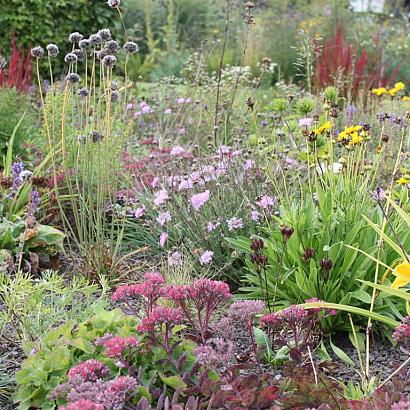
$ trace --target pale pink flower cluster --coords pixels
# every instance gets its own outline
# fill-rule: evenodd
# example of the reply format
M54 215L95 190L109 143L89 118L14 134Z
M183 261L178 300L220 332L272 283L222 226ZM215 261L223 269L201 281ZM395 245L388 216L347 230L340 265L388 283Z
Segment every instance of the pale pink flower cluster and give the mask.
M191 197L191 203L194 209L197 210L198 210L209 200L210 196L210 190L209 190L204 191L204 192L196 194Z

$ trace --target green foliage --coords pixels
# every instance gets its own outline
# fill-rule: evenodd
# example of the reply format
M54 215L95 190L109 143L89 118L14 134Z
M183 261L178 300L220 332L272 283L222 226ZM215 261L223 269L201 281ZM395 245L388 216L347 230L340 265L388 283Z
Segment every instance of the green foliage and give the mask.
M68 285L62 276L55 272L49 271L43 272L41 279L34 280L30 274L18 271L13 278L5 273L0 273L0 299L3 307L0 313L0 327L2 331L0 335L8 334L8 340L13 339L22 344L27 354L32 348L41 349L46 343L47 338L45 334L62 323L72 320L82 321L92 316L96 308L106 305L106 289L101 290L95 285L88 284L84 279L74 278Z
M19 92L14 88L2 87L4 88L0 88L0 165L5 165L1 162L7 151L8 147L8 143L12 135L15 128L19 125L15 132L13 154L16 156L20 155L24 152L23 147L24 142L29 142L35 129L34 125L35 121L34 116L35 112L27 96Z
M46 0L15 0L11 1L0 0L0 49L7 50L10 44L13 34L17 34L17 44L27 46L46 45L50 43L58 44L62 52L68 52L72 46L68 43L68 35L74 31L78 31L87 36L102 28L109 27L115 33L119 23L116 14L116 10L108 7L105 1L95 0L78 0L74 1L64 0L59 0L51 2ZM63 65L59 65L60 71ZM43 67L46 68L46 62Z
M309 197L304 201L281 207L280 214L276 219L277 224L266 228L264 253L268 258L266 273L268 288L268 294L271 300L275 300L275 306L279 308L294 304L303 303L306 299L317 298L326 302L361 308L365 311L370 307L371 296L366 283L358 284L359 279L372 281L376 262L365 255L376 255L378 235L367 224L362 215L363 213L376 223L380 223L382 217L367 193L355 193L341 183L336 192L318 190L318 205ZM259 298L264 295L259 276L248 258L246 264L248 272L243 279L246 286L241 289L249 298ZM402 302L393 306L381 296L375 306L375 312L391 318L400 318L405 308ZM236 250L249 256L252 252L250 248L250 240L243 238L229 241ZM334 319L326 318L326 326L350 331L348 323L342 315L337 315ZM392 225L397 226L396 233L408 248L410 239L407 229L394 220ZM287 242L283 238L279 226L289 226L294 228L294 232ZM388 248L383 251L383 258L387 264L392 263L397 256ZM332 266L329 271L320 266L323 259L331 260ZM309 258L304 257L306 248L313 249L313 256ZM356 248L359 244L364 253L359 252Z
M107 311L99 307L94 307L95 313L90 319L82 323L75 319L69 320L63 325L48 332L42 339L42 348L25 360L20 371L15 375L18 386L15 398L19 403L19 410L26 410L33 406L43 410L54 409L54 403L47 397L55 387L66 379L66 373L72 366L88 359L98 357L101 351L93 343L96 338L107 333L117 334L123 336L128 336L132 334L136 324L135 320L122 314L119 309Z

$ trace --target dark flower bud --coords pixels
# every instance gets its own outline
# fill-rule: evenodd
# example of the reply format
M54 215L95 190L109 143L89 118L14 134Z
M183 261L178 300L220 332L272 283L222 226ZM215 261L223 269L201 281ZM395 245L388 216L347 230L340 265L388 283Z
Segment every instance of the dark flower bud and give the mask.
M117 58L115 56L111 55L106 55L102 60L102 64L108 67L114 67L117 62Z
M389 140L389 135L387 134L383 134L381 138L383 142L387 143Z
M110 29L100 29L97 34L100 36L103 41L107 41L111 40L112 36L111 35Z
M94 143L99 142L101 139L102 141L103 136L98 132L97 131L93 131L91 134L93 144Z
M72 53L76 55L77 59L77 61L82 62L84 59L85 55L83 50L79 49L74 49Z
M320 260L320 267L321 267L323 271L328 272L332 269L333 265L332 261L329 259L325 258Z
M102 43L102 39L101 39L100 35L96 34L92 34L91 36L90 34L89 40L91 45L94 46L98 45Z
M84 98L88 97L89 93L89 90L85 87L84 87L79 90L78 89L78 94L79 96Z
M68 53L68 55L67 53L64 59L65 62L69 64L73 64L73 63L77 62L78 58L77 58L76 54L72 53Z
M116 91L112 91L111 96L111 102L117 102L119 98L119 92L115 90Z
M84 50L89 48L91 47L91 43L89 39L84 39L80 41L79 44L80 49Z
M69 42L73 43L77 43L83 40L84 36L78 32L74 32L69 35Z
M251 108L252 112L254 108L254 102L251 97L249 97L246 102L246 104L250 110Z
M107 2L108 6L112 8L116 8L120 6L121 2L121 0L108 0Z
M305 250L302 258L304 262L307 262L313 257L314 253L314 249L310 248L306 248Z
M251 244L250 246L251 250L256 251L263 249L264 245L264 243L262 239L255 239L257 238L253 239Z
M294 228L293 227L281 226L280 231L282 235L287 242L294 232Z
M370 124L366 123L365 122L362 126L362 130L365 131L369 131L371 127L370 128Z
M48 54L51 57L56 57L59 53L59 49L57 45L53 44L48 44L46 47Z
M315 132L313 131L311 131L308 136L307 138L309 142L315 142L317 140L317 136Z
M114 40L111 40L106 43L105 48L109 53L116 53L120 50L120 46L118 42Z
M80 80L80 76L78 74L74 73L68 73L66 77L66 81L68 81L70 83L78 83Z
M134 42L129 41L124 44L123 48L127 53L132 54L138 52L139 48L137 44Z
M44 53L44 49L40 46L34 47L36 48L31 49L31 56L38 59L39 58L43 57Z

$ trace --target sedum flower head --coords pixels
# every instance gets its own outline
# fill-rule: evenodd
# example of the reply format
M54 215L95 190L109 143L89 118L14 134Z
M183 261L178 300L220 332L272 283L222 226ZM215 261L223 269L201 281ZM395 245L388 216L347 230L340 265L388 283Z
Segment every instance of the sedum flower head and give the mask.
M249 320L254 318L258 314L263 312L265 308L265 303L260 300L240 300L233 303L230 307L228 311L228 315L232 317L242 319Z
M84 381L95 381L99 379L103 379L105 377L109 374L109 370L105 364L95 359L91 359L71 368L68 373L68 379L71 380L79 376Z
M160 326L164 324L168 326L182 323L182 316L180 310L177 308L172 308L164 306L156 306L148 317L143 319L136 329L142 332L153 332L156 326Z
M98 404L87 399L81 399L77 401L76 401L65 406L63 406L59 407L59 410L104 410L104 406L100 404Z
M393 340L394 340L399 343L409 343L410 341L410 316L407 316L407 317L403 319L401 323L395 330L392 336Z
M136 338L132 337L111 336L110 338L102 338L103 340L101 344L106 350L105 351L107 357L112 358L120 358L124 357L126 353L130 351L130 349L135 348L139 346L139 342ZM96 345L100 344L99 343L97 338Z

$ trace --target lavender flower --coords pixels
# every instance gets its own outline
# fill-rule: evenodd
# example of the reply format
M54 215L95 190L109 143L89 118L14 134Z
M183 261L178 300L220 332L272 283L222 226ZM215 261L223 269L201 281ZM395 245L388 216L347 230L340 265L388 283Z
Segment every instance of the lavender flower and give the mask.
M348 105L346 108L346 115L348 116L352 116L357 112L357 108L353 105Z
M32 208L33 206L33 211L38 211L39 207L41 203L41 198L39 192L36 190L31 190L30 196L31 200Z

